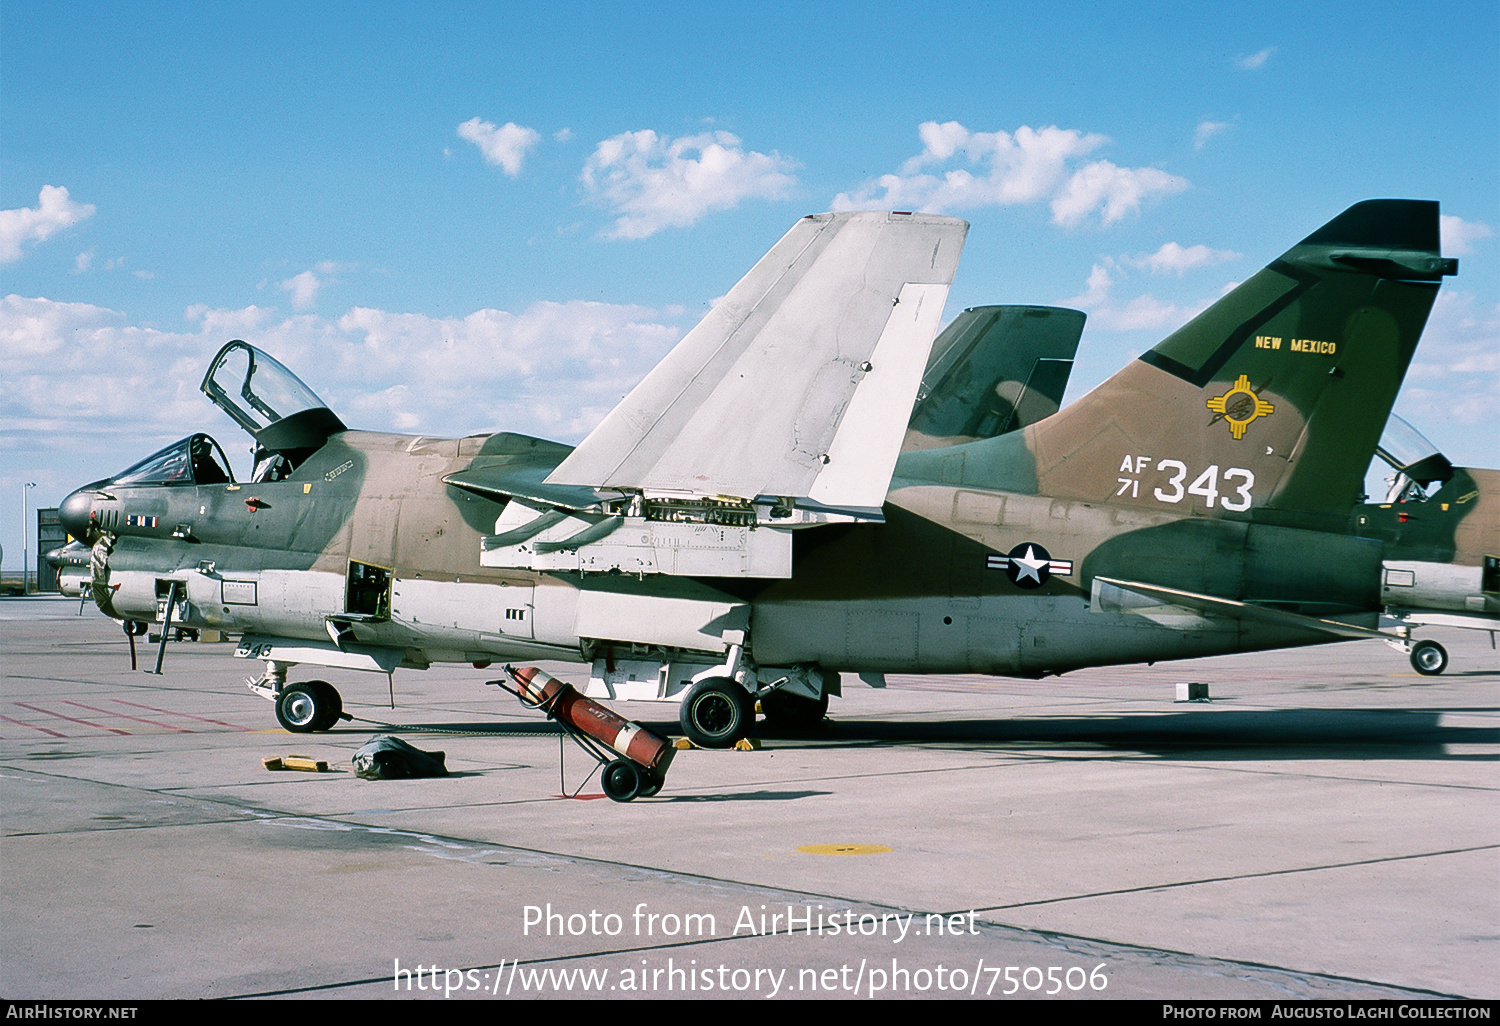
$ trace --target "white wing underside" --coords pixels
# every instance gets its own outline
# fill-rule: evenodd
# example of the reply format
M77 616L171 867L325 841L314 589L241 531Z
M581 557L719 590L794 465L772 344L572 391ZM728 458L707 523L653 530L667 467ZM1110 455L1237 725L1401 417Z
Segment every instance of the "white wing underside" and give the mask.
M879 508L884 499L968 227L961 219L921 214L841 213L801 219L550 475L547 483L642 491L649 496L724 497L788 497L835 508Z

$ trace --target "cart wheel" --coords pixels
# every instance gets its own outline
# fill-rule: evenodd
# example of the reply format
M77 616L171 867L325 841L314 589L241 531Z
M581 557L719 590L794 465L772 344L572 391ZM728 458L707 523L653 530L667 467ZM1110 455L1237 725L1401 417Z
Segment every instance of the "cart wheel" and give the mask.
M663 785L664 780L651 771L642 772L642 782L636 797L651 797L657 794Z
M602 776L602 784L605 794L612 800L618 802L628 802L634 799L641 790L642 780L640 772L634 763L621 759L606 764Z

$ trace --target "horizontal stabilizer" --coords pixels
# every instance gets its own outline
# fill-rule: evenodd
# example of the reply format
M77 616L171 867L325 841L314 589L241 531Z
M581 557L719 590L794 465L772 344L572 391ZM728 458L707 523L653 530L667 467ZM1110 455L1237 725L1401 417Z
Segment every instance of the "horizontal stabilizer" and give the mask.
M1247 620L1350 638L1369 638L1390 641L1391 635L1375 629L1339 621L1313 617L1274 608L1182 590L1104 577L1094 577L1094 602L1098 605L1103 585L1157 600L1166 605L1176 606L1204 614L1237 620Z
M910 411L968 228L962 220L934 215L859 212L818 215L802 219L547 478L547 484L641 491L648 495L753 499L762 496L790 497L836 508L879 508L885 496Z

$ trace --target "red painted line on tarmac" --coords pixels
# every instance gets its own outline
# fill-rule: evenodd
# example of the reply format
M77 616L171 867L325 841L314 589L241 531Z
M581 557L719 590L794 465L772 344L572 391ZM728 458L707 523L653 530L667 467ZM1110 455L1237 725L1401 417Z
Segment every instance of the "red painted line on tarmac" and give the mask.
M175 731L189 733L194 732L187 728L178 727L120 713L113 712L70 700L62 700L67 704L103 714L108 716L112 716Z
M208 723L241 731L249 731L249 728L212 719L144 705L119 699L111 698L112 702L167 715L183 717L201 722Z
M111 727L107 727L85 720L72 717L21 702L15 702L16 705L33 711L90 727L94 729L105 730L124 736L129 736L131 732Z
M603 799L607 796L602 794L572 795L559 794L554 796L556 798L570 800L586 801Z
M7 716L0 715L0 719L10 723L38 730L56 737L62 738L66 738L67 735L39 726L14 719Z

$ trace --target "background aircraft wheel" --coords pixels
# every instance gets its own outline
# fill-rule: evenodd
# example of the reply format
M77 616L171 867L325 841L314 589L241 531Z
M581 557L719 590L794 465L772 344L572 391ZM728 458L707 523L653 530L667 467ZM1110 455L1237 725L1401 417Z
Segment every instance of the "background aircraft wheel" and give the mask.
M642 776L636 765L628 760L620 759L605 765L601 780L604 792L611 800L624 803L633 800L641 790Z
M343 711L341 697L336 688L326 681L314 680L302 685L318 697L318 706L320 714L311 727L312 731L325 731L331 729L338 721Z
M1440 675L1448 665L1448 654L1442 645L1434 641L1425 640L1416 644L1410 653L1410 660L1414 669L1421 675Z
M282 690L276 704L276 715L279 722L286 730L295 733L305 733L320 729L318 725L323 721L326 699L320 688L315 688L306 683L286 685ZM323 682L310 682L314 684Z
M761 707L769 724L776 728L792 730L809 730L819 725L826 714L830 697L825 693L815 700L783 690L775 690L760 697Z
M694 685L681 704L680 723L686 735L694 744L704 748L729 748L747 734L753 722L753 701L747 691L730 678L707 678Z

